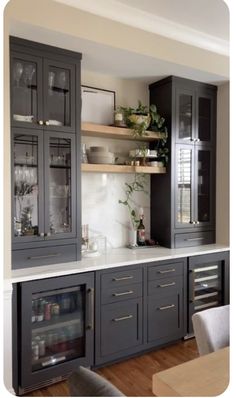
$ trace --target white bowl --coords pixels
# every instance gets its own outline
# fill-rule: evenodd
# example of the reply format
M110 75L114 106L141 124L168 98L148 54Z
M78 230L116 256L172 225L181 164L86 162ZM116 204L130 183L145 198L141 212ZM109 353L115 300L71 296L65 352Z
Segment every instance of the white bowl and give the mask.
M115 160L115 157L113 153L108 152L106 153L88 153L88 157L89 163L96 164L114 164Z
M96 153L109 153L108 151L108 147L102 146L92 146L89 148L90 152L91 152L95 154Z

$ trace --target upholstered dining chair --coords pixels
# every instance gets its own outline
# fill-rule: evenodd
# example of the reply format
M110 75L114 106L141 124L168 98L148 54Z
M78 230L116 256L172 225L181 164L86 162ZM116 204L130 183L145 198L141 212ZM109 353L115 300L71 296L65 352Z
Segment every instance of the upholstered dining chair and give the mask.
M209 309L196 313L192 317L193 327L198 349L200 355L208 354L221 348L225 347L229 345L229 304L224 306Z
M67 381L69 388L70 392L70 396L89 397L113 397L124 396L119 390L108 381L98 374L92 371L87 368L80 366L77 370L73 372Z

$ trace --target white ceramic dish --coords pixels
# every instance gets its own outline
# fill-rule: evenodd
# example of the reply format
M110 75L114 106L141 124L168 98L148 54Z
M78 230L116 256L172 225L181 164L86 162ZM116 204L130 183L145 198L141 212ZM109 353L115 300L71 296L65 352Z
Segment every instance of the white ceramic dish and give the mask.
M93 153L89 152L88 155L88 157L89 163L96 164L114 164L115 160L115 157L113 153L108 152L104 154L105 153Z
M17 121L28 122L32 123L33 121L34 116L32 115L22 115L14 114L13 117L13 119Z
M49 121L49 125L62 126L63 125L62 122L61 122L57 120L49 120L48 123Z
M91 153L97 154L97 153L101 154L99 153L108 153L108 147L104 146L91 146L89 149Z

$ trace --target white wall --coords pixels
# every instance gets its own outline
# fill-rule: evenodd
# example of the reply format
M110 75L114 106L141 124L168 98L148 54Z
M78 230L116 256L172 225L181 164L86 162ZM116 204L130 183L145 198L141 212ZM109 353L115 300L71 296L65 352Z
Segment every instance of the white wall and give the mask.
M216 182L216 242L229 245L229 234L229 185L229 129L229 82L218 87L217 110L217 146L216 169L216 173L217 177Z
M102 234L106 236L109 247L118 247L125 246L128 242L128 233L130 225L129 220L129 214L126 206L119 204L117 201L125 199L125 182L129 183L133 181L134 175L126 174L111 174L89 173L82 173L82 224L89 224L90 236ZM148 86L144 83L134 80L120 79L110 76L86 71L82 69L82 84L93 87L116 91L116 104L119 105L137 107L137 100L140 99L144 104L148 104L149 97ZM85 143L87 148L93 145L99 145L108 146L110 152L115 152L116 156L128 156L129 149L134 149L138 146L135 142L110 139L106 139L91 137L82 137L82 142ZM147 236L149 236L150 226L150 178L147 174L146 179L146 187L148 194L138 193L134 194L134 208L138 210L139 206L144 208L144 224L146 228Z

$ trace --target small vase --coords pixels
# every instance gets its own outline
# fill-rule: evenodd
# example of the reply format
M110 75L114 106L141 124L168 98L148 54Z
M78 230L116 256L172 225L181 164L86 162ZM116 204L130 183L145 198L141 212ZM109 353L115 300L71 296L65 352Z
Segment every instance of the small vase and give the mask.
M137 230L131 229L129 231L129 245L133 247L136 247L137 245Z

